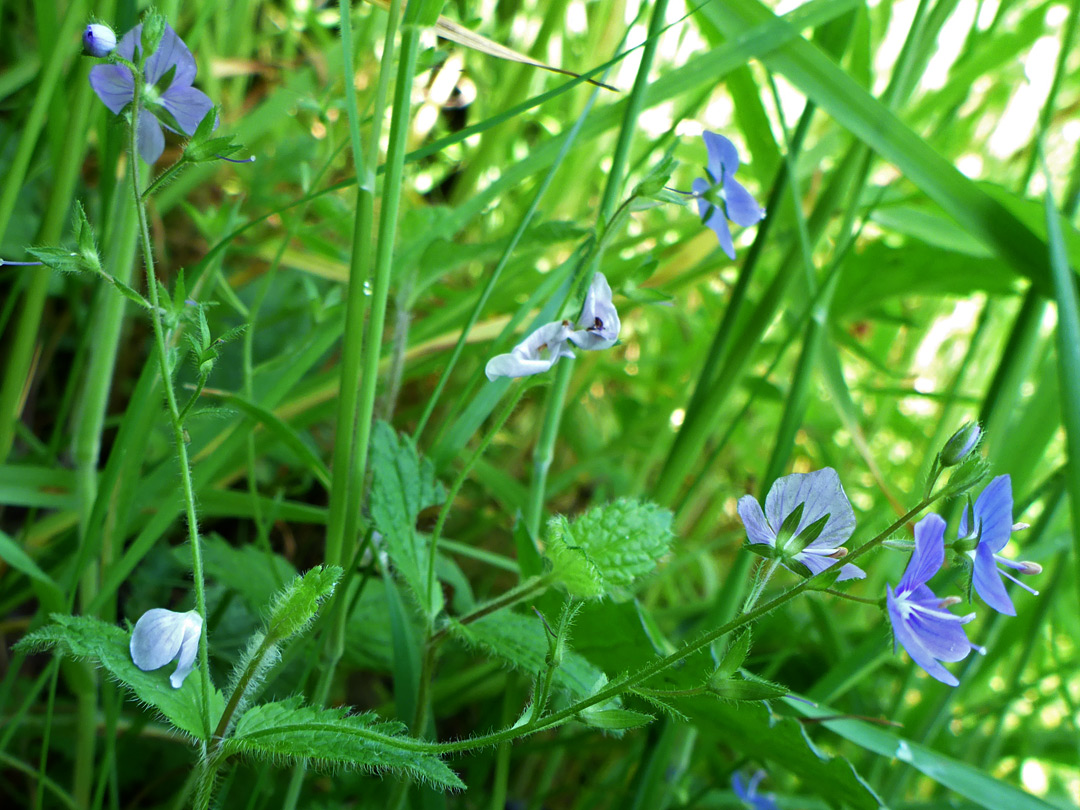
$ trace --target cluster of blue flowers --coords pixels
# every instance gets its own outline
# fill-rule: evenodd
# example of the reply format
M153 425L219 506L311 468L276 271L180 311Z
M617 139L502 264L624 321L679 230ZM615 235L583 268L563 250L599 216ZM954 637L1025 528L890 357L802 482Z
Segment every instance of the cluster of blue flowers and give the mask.
M777 480L768 493L764 512L752 495L740 498L737 508L751 544L769 547L758 552L807 577L824 572L848 554L843 545L854 531L855 516L835 470L827 468L806 474L793 474ZM964 660L971 650L986 651L969 641L962 626L975 618L975 614L953 615L948 608L963 601L959 596L940 598L925 584L942 568L945 560L945 520L937 514L928 514L914 528L915 549L896 588L886 585L885 605L897 646L903 646L914 662L939 681L956 687L959 680L940 663ZM1037 563L1015 561L1000 555L1014 531L1027 526L1013 523L1013 501L1010 476L1004 474L992 480L972 506L965 507L952 548L971 561L972 588L989 607L1007 616L1017 613L1002 581L1003 576L1034 594L1038 594L999 565L1026 575L1042 572ZM836 573L835 581L863 578L866 572L848 563Z

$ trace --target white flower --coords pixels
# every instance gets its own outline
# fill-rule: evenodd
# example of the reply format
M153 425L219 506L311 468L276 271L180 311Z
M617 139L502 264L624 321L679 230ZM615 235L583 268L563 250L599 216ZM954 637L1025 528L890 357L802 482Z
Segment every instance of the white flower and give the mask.
M562 357L575 357L566 344L572 331L567 321L549 323L537 329L508 353L499 355L489 360L484 371L490 381L500 377L522 377L544 372L548 370Z
M571 333L568 339L580 348L587 350L599 350L611 347L617 342L621 326L618 314L612 302L612 291L603 273L597 270L594 275L578 321L580 329Z
M172 687L179 689L187 675L192 671L198 651L199 639L203 623L202 617L194 610L182 613L156 608L144 613L136 623L130 642L130 652L134 663L140 670L149 671L158 669L177 659L178 667L170 677Z

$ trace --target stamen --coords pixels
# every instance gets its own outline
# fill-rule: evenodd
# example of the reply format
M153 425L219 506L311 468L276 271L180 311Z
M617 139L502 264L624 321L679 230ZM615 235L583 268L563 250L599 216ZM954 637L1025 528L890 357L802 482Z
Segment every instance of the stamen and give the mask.
M1030 524L1025 523L1021 522L1017 522L1012 525L1012 531L1016 532L1024 530L1030 528Z
M1042 566L1037 563L1030 561L1022 561L1021 564L1020 573L1027 575L1034 575L1041 574L1043 570Z
M214 154L218 159L237 164L244 164L256 162L256 156L249 156L248 158L238 159L231 158L218 154Z
M973 644L969 642L971 648L981 655L985 656L987 653L986 647L978 645Z
M909 602L911 609L925 615L948 621L959 622L965 624L975 619L975 612L964 616L957 616L943 610L937 610L929 608L917 603Z
M38 261L32 262L24 262L10 261L0 258L0 266L43 266L43 262Z
M1033 595L1039 595L1039 591L1032 588L1011 575L1006 571L998 569L1000 574L1021 587Z
M838 547L833 553L828 556L834 559L841 559L847 556L848 550L844 547Z
M962 602L961 598L957 596L951 596L943 598L939 601L938 606L939 608L944 609Z

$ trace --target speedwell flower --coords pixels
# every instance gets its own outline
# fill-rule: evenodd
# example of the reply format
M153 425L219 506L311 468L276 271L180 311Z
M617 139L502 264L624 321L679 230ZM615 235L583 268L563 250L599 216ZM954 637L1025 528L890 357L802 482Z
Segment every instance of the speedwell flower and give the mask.
M198 68L190 51L172 28L166 24L163 36L157 50L146 59L144 93L139 102L138 137L138 152L149 165L159 160L164 148L163 124L175 132L174 121L184 134L192 135L202 120L213 107L212 99L192 86ZM90 73L91 86L105 105L116 115L134 102L135 81L130 69L121 64L102 64L94 67ZM141 45L142 24L125 33L117 47L117 53L125 59L137 63L134 50ZM160 106L172 117L172 122L160 121L147 106ZM166 86L159 86L163 79L170 76Z
M567 341L573 331L568 321L549 323L537 329L508 353L498 355L489 360L484 370L490 381L500 377L518 377L527 376L547 371L562 357L575 357L567 345Z
M703 136L708 154L707 179L695 179L692 187L698 202L699 214L704 224L715 232L722 248L730 259L735 260L733 241L727 219L743 227L748 227L760 221L766 214L765 209L758 205L752 196L734 177L739 165L738 153L733 143L722 135L706 131Z
M737 509L746 529L751 544L766 544L776 549L782 560L786 557L804 565L812 576L822 572L847 553L842 544L849 539L855 528L854 513L835 470L830 467L806 474L793 474L778 479L771 488L766 499L764 513L757 499L747 494L738 500ZM865 573L855 565L845 564L836 581L866 577ZM790 517L801 508L798 524L781 533ZM810 538L810 532L819 532Z
M968 553L973 563L972 583L977 593L988 606L1002 614L1016 616L1016 611L1001 578L1006 577L1034 595L1039 593L997 566L1003 565L1023 573L1031 574L1041 572L1041 567L1034 563L1011 560L999 554L1007 543L1013 530L1011 476L1003 474L993 479L974 502L974 520L969 519L970 508L965 506L960 520L959 539L977 539L977 546Z
M99 58L105 57L114 50L117 44L116 36L112 29L106 25L95 23L88 25L84 31L82 40L84 52L88 55Z
M178 689L192 669L197 655L203 618L194 610L183 613L158 608L145 612L136 623L130 642L130 652L134 663L140 670L149 671L158 669L177 659L179 665L170 677L171 686Z
M759 770L750 778L749 782L744 782L742 776L737 772L732 775L731 783L733 791L745 806L758 810L777 810L777 805L771 797L757 794L758 785L766 775L765 770Z
M944 541L945 521L937 514L930 514L921 520L914 528L915 550L895 591L887 585L887 609L894 635L894 652L897 644L902 645L914 662L935 679L951 686L959 685L957 679L939 661L955 662L964 659L973 648L983 653L983 649L970 643L961 627L975 618L975 613L955 617L947 608L959 600L958 596L940 600L925 584L941 567L944 561Z
M579 329L569 334L568 339L581 349L588 350L599 350L609 348L617 342L621 326L618 314L612 302L612 291L603 273L596 271L591 282L578 322Z

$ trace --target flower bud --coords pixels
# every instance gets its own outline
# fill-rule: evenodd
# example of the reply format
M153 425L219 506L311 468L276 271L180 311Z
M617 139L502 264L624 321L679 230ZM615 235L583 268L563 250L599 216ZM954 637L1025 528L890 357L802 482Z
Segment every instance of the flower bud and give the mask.
M117 42L115 33L107 25L94 23L87 26L82 37L84 54L94 57L101 58L105 57L115 49Z
M966 423L949 439L941 453L941 464L947 467L959 464L974 450L981 437L981 429L977 423Z

